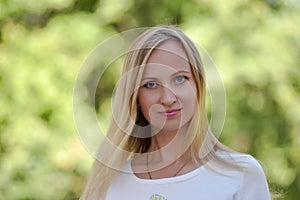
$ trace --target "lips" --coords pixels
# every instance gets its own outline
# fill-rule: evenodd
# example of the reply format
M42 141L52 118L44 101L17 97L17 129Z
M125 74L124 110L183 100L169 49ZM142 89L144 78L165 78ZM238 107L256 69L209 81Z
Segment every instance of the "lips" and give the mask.
M160 114L162 114L164 116L168 117L172 117L178 114L181 110L182 109L174 109L170 110L166 110L165 112L160 112Z

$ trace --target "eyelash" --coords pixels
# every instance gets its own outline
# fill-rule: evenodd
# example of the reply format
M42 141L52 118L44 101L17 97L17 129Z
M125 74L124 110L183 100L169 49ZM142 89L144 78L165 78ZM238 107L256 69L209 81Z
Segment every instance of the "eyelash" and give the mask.
M150 89L153 89L159 86L160 84L154 81L150 81L146 83L142 86ZM175 83L177 84L181 84L185 82L187 79L188 81L188 77L186 76L180 75L176 77L175 78ZM177 78L184 78L184 81L180 82L176 82ZM151 83L154 83L155 85L156 86L149 87L150 82Z
M156 88L159 84L157 82L153 81L150 81L146 83L142 86L150 89ZM154 87L149 87L148 83L149 85L149 83L153 83L157 85Z

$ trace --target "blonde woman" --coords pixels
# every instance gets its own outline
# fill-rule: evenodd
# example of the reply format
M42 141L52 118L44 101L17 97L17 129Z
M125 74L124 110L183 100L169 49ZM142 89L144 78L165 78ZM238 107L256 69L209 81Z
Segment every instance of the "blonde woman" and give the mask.
M135 199L140 200L175 200L179 199L212 200L234 199L247 200L270 200L270 195L264 172L258 162L252 156L235 152L222 145L210 130L205 111L206 85L202 63L198 52L195 46L187 36L177 28L172 26L157 26L146 31L137 38L132 45L125 59L122 77L118 84L113 103L113 117L105 140L101 146L98 155L102 159L96 160L81 199L94 200L102 199L109 200Z

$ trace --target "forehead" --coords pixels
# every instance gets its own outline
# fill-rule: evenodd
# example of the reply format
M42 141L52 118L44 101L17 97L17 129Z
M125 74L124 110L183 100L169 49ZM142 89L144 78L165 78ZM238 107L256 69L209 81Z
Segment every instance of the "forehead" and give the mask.
M181 45L181 44L174 40L170 40L165 42L157 47L151 54L148 60L147 65L145 69L144 74L148 74L154 70L159 72L159 71L167 69L170 70L177 72L176 71L184 70L185 71L191 71L187 56Z

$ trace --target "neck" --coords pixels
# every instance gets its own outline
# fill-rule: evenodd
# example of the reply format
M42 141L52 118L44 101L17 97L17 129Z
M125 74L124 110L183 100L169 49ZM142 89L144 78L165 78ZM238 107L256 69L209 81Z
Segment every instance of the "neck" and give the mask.
M190 145L188 142L187 133L187 129L188 125L185 126L178 130L172 131L161 131L154 135L151 140L151 145L149 149L149 152L153 152L154 153L150 153L149 158L151 160L155 163L159 163L170 164L181 158L186 159L185 157L190 154L187 153L188 148Z

